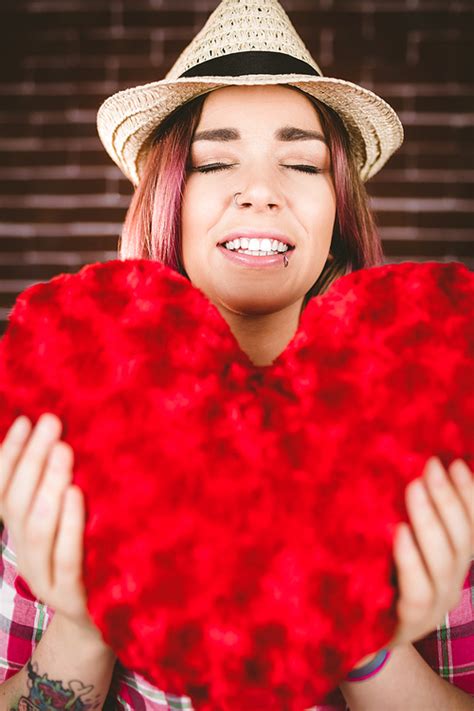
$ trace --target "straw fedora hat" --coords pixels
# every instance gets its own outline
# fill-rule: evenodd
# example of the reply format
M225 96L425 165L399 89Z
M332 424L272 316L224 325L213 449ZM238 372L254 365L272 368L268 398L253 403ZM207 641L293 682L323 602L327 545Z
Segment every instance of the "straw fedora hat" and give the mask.
M324 76L302 41L282 7L276 0L222 0L202 29L184 50L163 80L120 91L104 101L98 112L97 125L100 138L111 158L134 184L138 184L152 135L160 124L177 109L197 96L226 86L284 84L298 88L329 106L339 114L347 129L362 179L366 180L376 174L402 143L403 128L395 112L385 101L369 90L348 81Z

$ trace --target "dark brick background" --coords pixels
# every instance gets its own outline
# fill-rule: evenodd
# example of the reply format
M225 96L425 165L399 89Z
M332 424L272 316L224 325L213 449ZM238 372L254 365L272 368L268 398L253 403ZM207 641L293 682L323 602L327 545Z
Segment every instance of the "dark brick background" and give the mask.
M99 105L108 95L124 87L161 79L216 5L218 0L0 0L0 34L2 57L0 70L0 331L17 294L33 282L48 279L60 272L77 271L84 263L115 258L118 238L132 188L105 153L96 134L95 117ZM461 261L474 268L472 232L473 212L471 200L474 172L472 161L472 46L473 2L466 0L283 0L283 5L324 73L360 83L384 97L399 113L407 136L403 147L368 187L382 234L387 261L416 260Z

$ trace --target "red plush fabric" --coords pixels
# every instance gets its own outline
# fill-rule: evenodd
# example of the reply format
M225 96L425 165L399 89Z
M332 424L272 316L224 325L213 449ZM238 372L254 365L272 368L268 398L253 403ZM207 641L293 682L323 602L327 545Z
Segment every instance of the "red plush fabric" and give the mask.
M361 270L339 279L326 294L310 301L295 337L271 367L254 367L245 355L215 307L183 277L154 261L132 260L89 265L75 275L63 275L30 288L19 297L2 343L0 362L0 438L18 413L36 420L43 411L56 412L64 423L64 438L75 451L75 480L86 493L88 516L85 538L85 577L92 616L123 663L166 691L189 694L202 711L301 711L319 701L361 657L385 645L394 630L395 590L391 552L394 526L406 516L403 500L405 485L421 473L428 457L438 455L446 465L459 456L473 466L474 403L472 393L474 277L460 263L405 263Z

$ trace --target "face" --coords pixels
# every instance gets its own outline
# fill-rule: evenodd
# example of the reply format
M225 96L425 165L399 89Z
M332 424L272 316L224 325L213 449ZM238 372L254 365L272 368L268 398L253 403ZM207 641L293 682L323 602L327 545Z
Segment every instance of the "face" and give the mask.
M199 124L195 130L190 156L190 163L182 203L182 243L184 268L193 285L202 290L221 312L228 311L243 315L269 314L302 304L304 296L320 275L328 256L336 212L335 193L331 174L330 156L316 109L302 93L282 86L227 87L212 92L205 99Z

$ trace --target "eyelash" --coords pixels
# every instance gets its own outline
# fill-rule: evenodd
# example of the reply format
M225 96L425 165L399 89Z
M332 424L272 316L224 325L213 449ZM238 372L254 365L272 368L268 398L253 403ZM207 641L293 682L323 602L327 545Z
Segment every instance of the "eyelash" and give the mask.
M212 164L190 168L192 172L208 173L215 172L228 168L232 167L232 164L227 164L215 163L217 164ZM287 165L286 167L291 168L295 170L309 174L318 174L323 172L323 170L319 168L313 166L305 165Z

